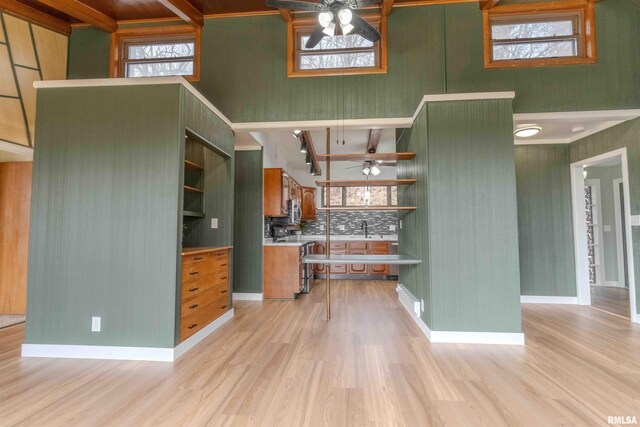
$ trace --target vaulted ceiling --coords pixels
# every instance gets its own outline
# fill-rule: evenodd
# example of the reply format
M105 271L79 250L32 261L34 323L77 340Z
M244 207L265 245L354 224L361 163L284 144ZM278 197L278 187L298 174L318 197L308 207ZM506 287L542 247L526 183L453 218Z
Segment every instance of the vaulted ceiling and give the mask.
M279 13L278 11L266 6L264 0L0 0L0 10L36 21L49 21L43 24L62 33L71 24L78 24L83 23L93 25L105 31L114 31L117 21L132 20L148 20L168 18L179 18L193 25L202 25L202 19L207 16L244 14ZM467 1L471 2L479 0L380 0L380 6L388 10L394 7L421 4L431 4Z

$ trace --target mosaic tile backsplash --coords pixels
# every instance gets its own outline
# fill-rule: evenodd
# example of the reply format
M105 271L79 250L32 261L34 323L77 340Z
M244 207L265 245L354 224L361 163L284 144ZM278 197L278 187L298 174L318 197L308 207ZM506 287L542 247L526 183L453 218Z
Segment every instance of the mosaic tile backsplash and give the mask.
M398 233L398 219L397 212L373 211L375 212L331 212L331 221L332 235L359 235L365 233L361 228L362 221L366 220L368 224L368 230L370 235L394 235ZM326 231L325 213L318 213L316 221L303 223L303 235L324 235ZM271 237L271 224L275 225L283 220L275 218L265 218L265 223L264 238ZM391 226L395 226L395 230L391 230Z

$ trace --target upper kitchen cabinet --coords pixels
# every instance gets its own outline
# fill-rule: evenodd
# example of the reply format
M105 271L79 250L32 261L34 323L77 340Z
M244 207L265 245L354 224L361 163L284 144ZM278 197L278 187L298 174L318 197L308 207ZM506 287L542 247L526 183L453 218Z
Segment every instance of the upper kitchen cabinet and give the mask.
M227 119L181 77L145 79L72 80L36 83L38 116L36 128L38 149L34 152L28 297L28 312L32 314L26 333L28 343L174 348L180 340L180 296L183 247L228 247L233 244L234 134ZM92 313L100 313L103 324L109 325L102 334L92 333L86 326ZM211 228L214 218L218 228Z
M290 188L289 177L283 169L279 168L266 168L264 171L264 198L263 215L269 217L283 217L287 215L288 211L288 201L290 197Z
M316 221L316 189L312 187L301 187L301 193L302 215L301 219L304 221Z

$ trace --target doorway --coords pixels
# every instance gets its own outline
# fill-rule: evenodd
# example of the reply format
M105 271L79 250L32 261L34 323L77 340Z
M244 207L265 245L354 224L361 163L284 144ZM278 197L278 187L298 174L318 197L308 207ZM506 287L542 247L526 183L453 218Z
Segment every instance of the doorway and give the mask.
M636 311L633 266L633 257L631 241L631 220L629 203L628 171L626 148L577 162L571 165L577 291L579 304L584 305L638 322Z

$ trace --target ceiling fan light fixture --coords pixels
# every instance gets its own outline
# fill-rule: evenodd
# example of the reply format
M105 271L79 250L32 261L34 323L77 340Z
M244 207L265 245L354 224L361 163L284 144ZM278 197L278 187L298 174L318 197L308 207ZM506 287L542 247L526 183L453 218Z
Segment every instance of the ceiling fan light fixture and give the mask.
M341 24L341 28L343 36L344 35L346 35L350 33L354 30L355 27L351 24Z
M373 174L375 176L379 175L381 171L380 170L377 166L373 166L372 168L371 166L371 174Z
M364 169L363 167L362 173L365 175L369 175L371 172L371 168L367 166Z
M324 28L323 33L326 35L332 37L335 35L335 23L331 22Z
M319 13L318 17L318 21L320 25L324 28L328 27L331 22L332 24L333 18L333 13L329 11L324 11Z
M351 9L347 8L342 8L338 13L338 18L341 24L343 25L347 25L351 23L353 16Z
M514 134L516 137L525 138L533 136L539 133L542 129L540 126L527 126L514 130Z

